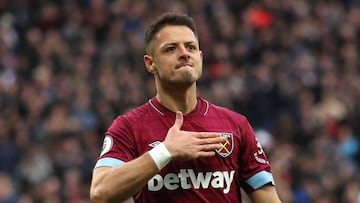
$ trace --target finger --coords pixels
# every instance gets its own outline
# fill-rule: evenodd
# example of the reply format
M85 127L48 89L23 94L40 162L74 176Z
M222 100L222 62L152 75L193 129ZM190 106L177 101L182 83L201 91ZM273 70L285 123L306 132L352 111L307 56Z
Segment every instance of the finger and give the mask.
M211 132L199 132L197 133L196 133L195 137L196 135L196 137L201 139L212 138L223 137L219 134L221 133Z
M176 117L175 122L173 126L175 128L179 130L180 130L181 127L183 123L183 115L181 111L177 111L176 113Z
M221 144L217 143L215 144L210 144L202 145L202 149L204 149L201 151L207 151L207 152L216 150L217 149L221 148Z
M209 137L203 137L201 136L196 139L198 139L198 143L201 145L206 144L223 143L225 142L227 138L221 136Z
M215 151L202 151L198 153L198 156L201 157L210 157L215 155L216 154Z
M213 138L199 139L198 144L202 145L213 144L223 143L224 141L225 140L221 137L215 137Z

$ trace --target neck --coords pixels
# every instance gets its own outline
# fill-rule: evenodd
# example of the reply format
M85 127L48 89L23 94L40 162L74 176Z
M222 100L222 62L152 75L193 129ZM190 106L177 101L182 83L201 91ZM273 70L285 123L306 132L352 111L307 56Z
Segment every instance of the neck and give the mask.
M195 83L192 85L184 89L184 88L179 87L175 89L168 90L162 89L158 89L156 97L161 104L173 112L180 111L185 115L189 113L195 109L197 104L196 86Z

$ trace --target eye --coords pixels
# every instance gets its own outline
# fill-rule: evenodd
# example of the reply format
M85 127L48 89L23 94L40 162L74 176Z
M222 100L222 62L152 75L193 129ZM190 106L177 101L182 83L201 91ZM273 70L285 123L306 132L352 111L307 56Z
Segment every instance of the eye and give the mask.
M187 46L187 50L188 49L192 51L197 50L197 49L196 45L190 44Z
M177 48L174 46L170 46L165 48L165 52L171 52L175 50Z

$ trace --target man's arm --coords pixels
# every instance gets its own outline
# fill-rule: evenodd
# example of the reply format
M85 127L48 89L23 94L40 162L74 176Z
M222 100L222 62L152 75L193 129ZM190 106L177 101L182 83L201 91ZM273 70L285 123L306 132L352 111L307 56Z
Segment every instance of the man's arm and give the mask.
M125 163L117 167L99 167L94 169L92 182L90 190L90 196L92 201L97 203L114 202L122 202L137 193L147 182L149 180L161 170L161 166L165 163L168 163L161 160L162 154L156 153L164 151L160 149L151 153L147 152L135 159ZM203 132L192 132L180 130L183 122L183 116L181 112L177 112L175 123L169 130L162 146L166 148L173 159L180 160L184 160L195 159L201 157L209 157L215 155L215 150L221 147L221 143L226 140L219 133Z
M253 203L281 203L281 202L276 191L275 187L271 185L266 185L262 187L256 190L255 190L249 194L248 194Z
M149 153L145 153L140 157L120 166L116 167L99 167L94 169L92 183L90 191L90 196L92 201L97 203L112 202L120 202L125 200L132 196L152 177L156 174L159 170L154 162L150 156Z

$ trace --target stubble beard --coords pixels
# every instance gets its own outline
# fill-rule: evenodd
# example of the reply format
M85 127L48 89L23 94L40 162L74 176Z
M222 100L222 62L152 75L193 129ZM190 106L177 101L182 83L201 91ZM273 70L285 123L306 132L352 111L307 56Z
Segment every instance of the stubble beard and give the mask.
M176 76L173 80L169 81L168 82L176 84L183 86L189 86L196 82L201 76L201 70L200 72L194 71L182 71L178 73L177 74L177 78Z
M190 87L195 84L198 79L200 78L201 74L197 75L193 73L187 71L180 74L175 78L170 79L168 78L162 78L158 76L157 77L158 82L162 87L162 89L171 91L175 89L186 89Z

